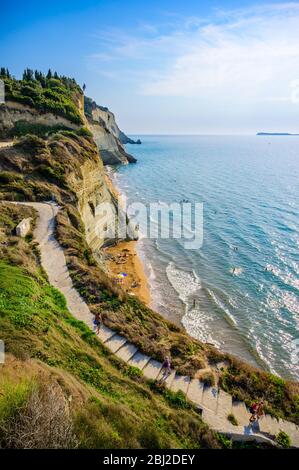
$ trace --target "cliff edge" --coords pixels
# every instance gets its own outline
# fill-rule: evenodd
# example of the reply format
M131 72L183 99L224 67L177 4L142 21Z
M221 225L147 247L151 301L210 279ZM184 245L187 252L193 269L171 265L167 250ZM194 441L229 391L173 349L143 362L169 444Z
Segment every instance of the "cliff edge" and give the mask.
M89 127L93 135L94 140L99 148L104 164L109 165L133 163L137 161L134 157L126 152L123 144L128 143L136 143L132 139L128 138L119 128L116 122L114 114L107 108L98 105L90 98L84 96L84 109L86 118L87 118Z

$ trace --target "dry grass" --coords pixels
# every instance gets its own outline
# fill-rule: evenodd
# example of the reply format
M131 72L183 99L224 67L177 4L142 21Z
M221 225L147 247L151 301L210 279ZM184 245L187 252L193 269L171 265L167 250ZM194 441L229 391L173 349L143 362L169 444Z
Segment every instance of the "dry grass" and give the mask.
M61 388L56 382L50 382L39 380L38 385L32 387L28 386L28 397L24 395L23 400L19 402L15 409L10 409L10 414L0 422L0 448L13 449L34 449L72 448L76 446L76 439L73 430L73 424L70 413L69 404L65 398ZM13 388L6 386L5 393L6 400L13 402L16 398L15 396L21 385L19 384Z

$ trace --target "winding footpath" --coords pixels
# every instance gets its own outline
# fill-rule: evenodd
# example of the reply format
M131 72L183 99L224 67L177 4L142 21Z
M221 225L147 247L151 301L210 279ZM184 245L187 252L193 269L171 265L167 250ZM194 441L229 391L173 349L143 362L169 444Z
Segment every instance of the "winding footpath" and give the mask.
M166 381L166 386L174 392L182 390L190 401L201 410L202 419L215 431L225 434L235 440L244 441L255 440L259 442L274 443L275 436L282 430L290 436L292 447L299 447L299 427L293 423L266 415L260 419L258 428L253 430L248 426L250 413L243 402L235 402L230 395L222 390L211 387L205 387L200 380L180 375L173 371ZM35 239L39 244L42 265L48 276L49 282L63 293L66 299L68 308L75 318L85 322L92 330L94 317L88 307L74 287L67 266L63 250L55 238L55 218L59 208L55 203L31 203L13 203L32 206L37 211L39 216L34 234ZM98 336L103 343L118 357L127 363L141 370L146 378L155 380L160 377L162 367L161 363L140 352L137 347L115 332L103 325ZM237 426L232 425L227 418L228 414L233 414L238 422Z

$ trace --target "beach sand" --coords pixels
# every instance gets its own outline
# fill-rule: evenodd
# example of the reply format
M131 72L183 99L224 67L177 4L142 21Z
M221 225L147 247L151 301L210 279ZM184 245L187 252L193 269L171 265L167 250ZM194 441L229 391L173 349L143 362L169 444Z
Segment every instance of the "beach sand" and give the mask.
M137 253L136 248L137 241L122 241L115 246L104 248L103 251L108 254L107 261L107 266L113 278L129 293L137 297L149 306L151 299L147 276L146 276L143 265ZM123 205L122 195L115 186L110 176L106 173L105 177L107 185L112 194L118 199L121 206ZM125 277L121 278L117 277L122 273L126 273Z
M103 251L108 254L107 265L112 277L119 282L123 289L132 295L134 295L144 302L148 306L151 300L148 282L142 263L136 251L136 241L132 241L124 242L119 242L116 246L105 248ZM120 273L124 273L127 275L122 278L117 278Z

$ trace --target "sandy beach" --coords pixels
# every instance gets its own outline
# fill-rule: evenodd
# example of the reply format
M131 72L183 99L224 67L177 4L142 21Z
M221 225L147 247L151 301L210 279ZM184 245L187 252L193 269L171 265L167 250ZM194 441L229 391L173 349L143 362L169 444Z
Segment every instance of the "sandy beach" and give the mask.
M112 276L130 295L134 295L138 297L147 305L149 305L151 300L147 277L146 277L143 265L136 251L136 241L131 241L127 242L119 242L116 246L105 248L104 252L109 255L107 258L107 266Z
M104 248L104 251L107 255L107 265L112 277L131 295L135 295L147 305L149 306L151 299L148 281L142 262L137 254L136 247L137 241L122 241L115 246ZM114 184L110 176L106 173L105 177L108 187L115 197L119 200L122 206L122 196Z

